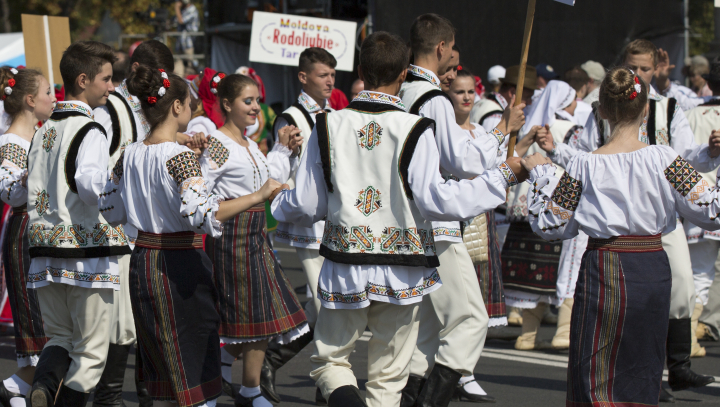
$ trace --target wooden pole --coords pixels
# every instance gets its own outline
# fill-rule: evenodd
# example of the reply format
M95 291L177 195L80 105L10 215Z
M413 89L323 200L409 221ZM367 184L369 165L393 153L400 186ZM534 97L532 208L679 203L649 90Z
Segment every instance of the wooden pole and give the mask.
M527 12L522 50L520 67L518 77L518 81L516 90L515 107L522 103L522 98L527 61L535 10L536 0L529 0ZM513 157L518 131L513 131L510 136L508 143L508 149L507 158Z

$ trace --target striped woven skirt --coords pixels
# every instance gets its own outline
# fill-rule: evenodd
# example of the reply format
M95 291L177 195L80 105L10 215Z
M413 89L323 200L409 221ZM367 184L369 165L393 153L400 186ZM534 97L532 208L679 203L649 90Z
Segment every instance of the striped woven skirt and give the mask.
M149 395L155 400L177 401L179 407L194 406L219 397L221 392L220 347L218 333L220 320L216 310L217 297L212 279L212 264L202 249L202 237L191 232L164 234L151 234L140 231L131 258L129 286L141 362L137 377L146 383Z
M556 285L559 262L562 249L562 242L556 243L547 242L533 232L529 222L511 222L502 251L502 279L505 290L516 290L535 294L555 296L556 292Z
M43 348L48 339L45 335L42 317L37 297L36 290L25 287L30 264L28 235L27 235L29 218L26 209L22 208L13 208L13 212L8 221L7 231L3 251L3 259L8 298L12 313L18 366L23 367L36 365Z
M214 266L214 284L219 296L218 307L221 321L220 335L224 343L235 343L266 339L280 335L287 342L302 334L300 330L307 330L306 317L292 286L288 280L269 246L266 234L265 205L260 205L240 214L224 223L222 237L214 239L207 237L206 242L206 251Z
M495 215L493 210L487 213L488 239L488 261L480 263L475 265L480 288L489 318L489 327L507 325L507 320L504 289L503 286L501 256L499 243L495 221Z
M658 405L665 355L665 345L667 336L671 287L671 274L668 258L662 247L660 235L650 236L622 236L609 239L590 239L583 258L574 298L574 305L572 310L566 407L604 406L644 407Z

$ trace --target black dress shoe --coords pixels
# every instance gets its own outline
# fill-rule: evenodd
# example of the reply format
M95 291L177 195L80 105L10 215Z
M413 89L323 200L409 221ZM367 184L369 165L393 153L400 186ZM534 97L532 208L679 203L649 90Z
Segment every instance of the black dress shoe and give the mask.
M0 403L4 407L11 407L10 403L10 399L19 397L20 398L25 398L25 395L20 394L11 392L7 389L2 381L0 381Z
M70 364L69 352L60 346L46 346L43 350L37 365L29 398L31 407L53 407L56 394L57 394L61 383L67 371Z
M224 393L232 398L234 398L236 394L238 394L241 386L237 384L231 383L227 381L223 378L222 381L222 389Z
M416 403L417 407L448 407L457 384L462 376L462 374L444 365L436 363L425 382L417 398Z
M235 397L234 401L235 405L235 407L253 407L253 403L255 399L262 397L264 398L263 394L261 394L251 397L245 397L241 395L238 393Z
M713 376L706 376L697 374L691 370L691 366L690 357L692 348L691 333L691 322L689 317L682 319L670 319L666 344L668 373L668 383L672 391L679 391L691 388L703 387L715 381Z
M675 397L668 392L665 388L661 386L659 398L659 402L664 403L675 403Z
M318 406L326 406L328 405L327 400L326 401L322 394L322 393L319 388L316 388L315 403Z
M57 407L77 407L86 405L90 397L90 393L86 393L77 391L70 388L66 386L62 385L60 389L56 400L54 406Z
M345 385L334 390L331 394L328 400L328 407L368 407L364 399L361 395L357 387L350 385Z
M452 398L452 401L466 401L480 403L494 403L497 401L494 397L487 395L480 395L468 392L464 389L464 385L476 381L474 379L462 384L458 383Z

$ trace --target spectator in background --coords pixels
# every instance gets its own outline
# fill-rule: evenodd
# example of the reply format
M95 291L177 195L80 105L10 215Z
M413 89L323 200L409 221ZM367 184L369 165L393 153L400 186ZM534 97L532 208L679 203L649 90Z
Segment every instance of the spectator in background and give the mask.
M548 82L560 78L559 74L557 74L552 66L548 64L539 64L536 66L537 78L537 87L532 98L534 102L541 94L547 85Z
M187 56L194 56L194 41L192 36L188 35L188 33L199 31L199 14L197 8L188 0L179 0L175 2L175 7L178 29L182 34L176 43L176 51ZM184 76L185 63L181 59L176 59L176 63L174 72L180 76ZM193 66L196 62L191 59L187 62Z
M605 69L600 63L590 60L580 66L580 68L586 72L590 79L588 86L588 94L584 97L583 101L591 106L593 102L599 101L599 96L600 86L605 76Z
M353 100L357 95L359 93L364 90L364 83L361 79L357 78L353 83L351 87L351 98L349 99Z
M342 91L337 88L333 88L329 102L330 106L335 110L339 110L343 109L349 105L349 102L346 96Z
M453 81L456 79L458 70L460 65L460 60L459 47L455 44L452 49L452 55L449 69L445 73L440 75L439 78L441 82L441 89L446 93L450 92L450 87Z
M503 66L499 65L495 65L489 69L488 74L488 78L487 95L488 95L494 92L499 92L502 81L505 78L506 70Z
M587 96L590 79L589 75L584 70L579 67L574 67L565 73L562 80L569 84L576 92L577 106L574 113L575 124L584 125L592 112L592 106L586 103L582 100Z
M117 60L113 65L113 72L112 81L114 86L116 87L120 86L121 82L126 79L126 74L129 70L130 64L130 59L128 55L124 52L120 51L116 51L115 54Z
M690 80L690 89L700 97L713 96L713 94L704 76L709 75L710 69L709 61L703 55L697 55L686 60L686 65L683 71L684 75Z

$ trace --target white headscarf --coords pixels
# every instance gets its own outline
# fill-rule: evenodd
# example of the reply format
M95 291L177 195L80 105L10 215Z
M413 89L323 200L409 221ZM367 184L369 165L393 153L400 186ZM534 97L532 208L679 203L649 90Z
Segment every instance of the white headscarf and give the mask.
M558 80L551 80L542 93L532 104L526 116L526 123L523 129L523 134L526 134L533 126L537 125L542 126L547 125L552 126L556 119L556 114L561 117L574 123L575 121L572 115L563 110L570 105L576 98L576 92L568 83Z

